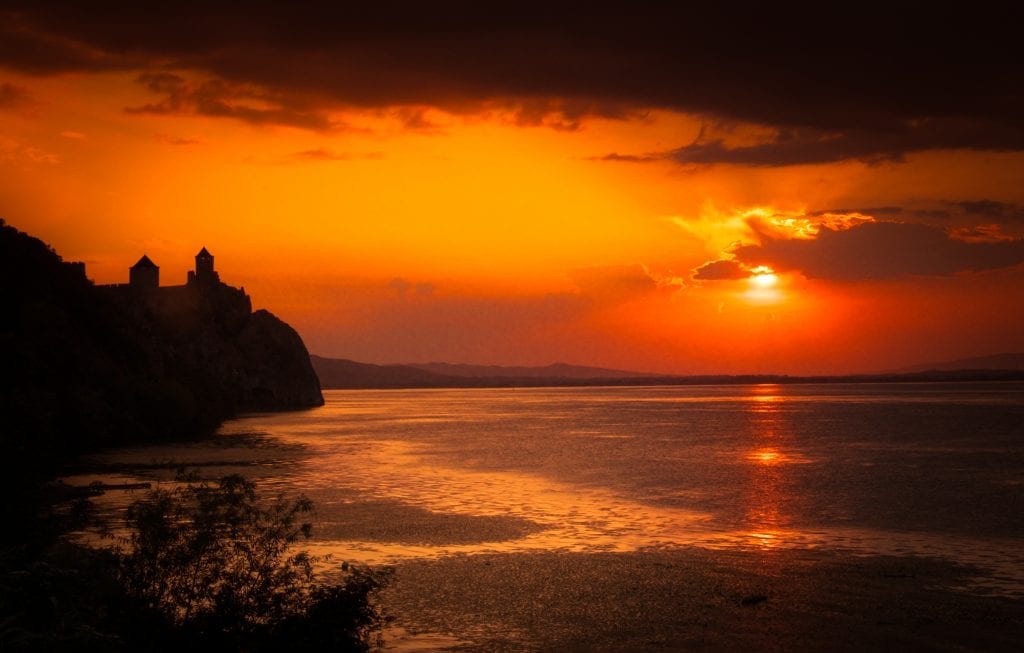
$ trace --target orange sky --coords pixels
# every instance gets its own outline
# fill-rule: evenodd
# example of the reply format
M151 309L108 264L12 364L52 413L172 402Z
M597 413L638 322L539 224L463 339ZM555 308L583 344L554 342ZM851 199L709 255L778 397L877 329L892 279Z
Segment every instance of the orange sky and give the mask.
M0 47L0 218L52 244L66 260L83 260L96 283L120 282L143 252L160 265L163 284L180 283L201 245L213 251L221 277L296 327L313 353L379 363L435 361L540 365L557 361L670 373L835 373L889 369L916 363L1024 349L1024 145L1015 141L1022 127L997 115L923 103L909 119L898 96L875 105L852 98L859 117L890 112L906 132L899 140L876 124L835 111L834 125L801 124L798 101L787 116L728 114L750 83L734 79L735 100L691 107L655 83L632 96L618 77L586 88L587 101L576 109L582 91L555 75L538 88L494 82L482 91L479 72L443 61L413 78L401 64L382 69L388 92L376 93L350 70L351 98L313 74L274 78L265 66L245 74L238 62L259 60L261 40L233 39L246 25L208 36L218 48L161 42L156 18L129 48L119 31L19 10L5 15L10 34L58 53L35 59ZM316 73L353 58L283 40L272 44L276 58L294 57ZM587 50L589 60L613 68L624 51ZM763 264L778 273L771 285L757 286L750 271ZM369 35L388 43L392 33L367 28ZM498 59L479 65L484 72L507 64Z

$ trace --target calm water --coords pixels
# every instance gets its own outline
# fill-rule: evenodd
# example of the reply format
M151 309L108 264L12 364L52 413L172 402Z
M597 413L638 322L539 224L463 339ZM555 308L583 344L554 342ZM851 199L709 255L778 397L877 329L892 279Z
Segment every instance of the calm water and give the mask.
M971 384L786 385L485 390L328 391L324 408L308 411L247 417L226 423L215 444L126 450L104 456L103 462L127 465L123 478L166 478L167 471L152 462L175 461L227 469L238 467L260 479L260 488L307 493L317 504L317 548L348 560L378 563L462 553L567 550L633 551L646 547L689 545L711 548L829 548L861 554L912 554L938 556L981 566L992 574L984 581L990 588L1021 595L1024 579L1024 383Z

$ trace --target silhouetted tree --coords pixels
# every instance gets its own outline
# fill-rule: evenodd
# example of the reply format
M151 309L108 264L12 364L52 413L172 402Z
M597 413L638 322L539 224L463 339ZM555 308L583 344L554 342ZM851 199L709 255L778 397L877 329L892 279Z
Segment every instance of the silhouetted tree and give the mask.
M387 580L389 572L342 565L338 575L322 581L313 572L318 559L294 548L310 531L310 524L301 521L313 509L309 499L260 501L253 484L239 476L228 476L217 482L186 482L173 489L154 490L130 506L127 515L128 532L121 547L86 547L56 532L83 528L91 513L78 499L47 518L54 539L0 550L0 651L180 651L187 649L237 651L366 651L381 641L381 632L386 620L374 596Z
M232 648L265 649L367 650L380 632L385 620L371 596L385 581L385 573L343 566L344 579L336 584L317 583L312 569L316 559L305 552L294 552L293 545L310 534L311 524L300 520L312 510L312 503L304 497L289 502L281 498L261 506L252 483L237 475L223 478L219 483L188 483L171 490L157 489L131 506L128 512L129 549L121 555L119 569L123 587L143 618L132 619L150 633L164 631L179 644L187 641L219 642ZM133 638L145 638L145 632L135 632Z

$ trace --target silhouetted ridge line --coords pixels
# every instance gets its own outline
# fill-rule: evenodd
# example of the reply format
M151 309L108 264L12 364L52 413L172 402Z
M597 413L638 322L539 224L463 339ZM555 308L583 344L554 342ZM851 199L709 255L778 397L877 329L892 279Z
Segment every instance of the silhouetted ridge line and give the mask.
M526 368L429 364L430 370L417 365L378 365L312 355L311 360L324 389L470 388L624 386L713 385L772 383L776 384L981 381L1024 380L1024 370L968 370L930 371L899 374L832 375L803 376L751 374L731 375L650 375L622 372L622 376L580 376L542 375L543 370L560 370L559 365L536 368ZM434 370L456 370L469 367L476 375L442 374ZM601 368L578 367L577 370L606 371ZM488 377L480 372L494 368L496 373ZM514 370L528 370L530 374L516 375Z
M950 361L923 363L882 373L900 374L939 371L966 370L1024 370L1024 353L1000 353L985 356L960 359Z
M636 378L658 376L653 374L594 367L556 363L540 367L455 364L439 362L420 364L406 364L406 366L426 370L448 376L487 378L509 377L522 378L555 378L578 379L620 378Z
M103 446L159 439L184 439L208 432L226 418L243 411L293 409L323 404L319 383L302 340L292 328L265 310L253 311L245 291L220 282L210 254L204 247L196 258L196 268L183 286L159 287L159 266L145 255L129 270L129 283L98 286L87 280L83 263L65 263L48 245L0 221L0 302L9 318L0 323L0 351L3 355L0 407L5 420L0 451L7 459L45 468L55 460Z

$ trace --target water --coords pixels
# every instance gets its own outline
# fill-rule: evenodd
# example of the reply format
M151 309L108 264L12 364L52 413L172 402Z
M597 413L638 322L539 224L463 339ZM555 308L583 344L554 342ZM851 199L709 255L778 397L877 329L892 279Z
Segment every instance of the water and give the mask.
M934 556L980 567L974 588L1024 597L1024 383L775 385L611 388L327 391L325 407L303 412L253 415L226 423L213 443L109 452L98 461L118 468L117 481L169 478L166 460L200 466L208 475L240 470L258 480L261 489L309 495L317 505L314 551L346 560L379 564L479 553L635 551L688 545L712 549L829 549L857 554ZM104 499L113 508L133 498L109 493Z

